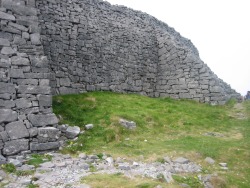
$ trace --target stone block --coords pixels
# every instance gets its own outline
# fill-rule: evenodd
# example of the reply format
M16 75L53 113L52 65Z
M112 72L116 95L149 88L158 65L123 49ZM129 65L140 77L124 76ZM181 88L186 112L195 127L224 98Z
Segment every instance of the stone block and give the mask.
M40 45L41 43L40 38L40 34L38 33L34 33L30 35L31 43L32 44L36 45Z
M39 86L23 85L19 85L18 88L18 93L25 94L50 94L50 87L48 86Z
M47 150L58 149L60 145L59 146L59 142L49 142L45 143L30 143L30 150L33 151L42 151Z
M70 86L71 82L69 78L60 78L60 85L63 86Z
M30 56L29 59L30 57L31 64L33 67L44 68L48 68L48 60L46 56Z
M22 99L18 99L14 102L16 102L16 105L17 109L23 109L32 107L32 105L31 101L27 99L21 98Z
M50 141L49 142L57 141L59 138L61 133L59 129L52 127L45 127L43 128L38 128L38 141L46 142Z
M22 69L10 69L10 77L13 78L24 78L24 74Z
M80 128L76 126L71 127L70 125L66 130L65 132L65 136L70 139L72 139L79 135L80 132Z
M0 19L3 20L8 20L15 21L16 20L14 16L10 14L0 11Z
M0 46L5 46L9 47L10 45L10 41L8 39L0 38Z
M37 136L38 132L38 128L36 127L31 127L33 128L28 129L30 137L32 137Z
M222 88L219 86L211 86L210 88L210 92L214 93L218 93L222 92Z
M12 155L22 152L20 151L25 151L29 149L29 140L25 139L20 139L16 140L12 140L7 142L6 141L3 149L3 154L6 155Z
M28 7L20 5L11 5L11 10L15 13L22 16L36 16L37 14L37 9L36 9L32 7Z
M14 49L10 47L3 47L1 51L1 54L6 55L12 55L16 53Z
M29 134L27 129L23 122L24 121L15 121L17 122L12 122L6 125L6 131L11 139L13 140L22 138L29 137Z
M49 95L40 95L38 96L39 106L48 107L52 105L52 97Z
M0 99L0 108L3 108L10 109L14 107L15 107L15 102L11 100L4 100Z
M0 131L0 139L4 141L2 142L5 142L9 140L9 137L6 131L2 131L1 133Z
M53 125L58 123L58 121L57 117L53 114L44 114L46 115L40 114L36 115L34 114L30 114L29 116L28 114L28 119L29 119L33 126L38 127L44 127L48 125Z
M0 124L3 123L13 122L13 121L17 120L18 117L17 112L14 111L10 109L0 109Z
M30 65L29 59L21 57L22 56L13 56L11 59L12 65L19 65L26 66Z

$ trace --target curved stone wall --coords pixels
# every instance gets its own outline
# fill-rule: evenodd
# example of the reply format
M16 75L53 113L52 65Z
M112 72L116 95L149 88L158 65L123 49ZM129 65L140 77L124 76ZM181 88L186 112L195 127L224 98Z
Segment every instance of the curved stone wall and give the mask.
M197 50L189 40L183 37L172 28L149 15L120 6L112 6L107 2L96 0L57 0L49 1L37 0L37 6L40 11L39 19L42 30L42 40L45 51L50 63L50 68L53 75L51 82L52 89L54 94L63 94L99 90L108 90L118 92L127 92L138 93L153 97L166 96L179 99L184 98L193 99L202 102L208 102L214 104L223 104L232 96L236 97L240 96L225 83L221 80L201 61Z
M192 43L166 24L145 13L132 10L122 6L112 6L106 2L98 0L0 0L0 11L0 150L3 155L11 155L23 152L58 148L61 133L58 121L51 108L51 94L79 93L88 91L105 90L128 93L137 93L153 97L159 97L186 98L213 104L223 104L231 97L241 98L233 89L221 80L200 60L198 51Z

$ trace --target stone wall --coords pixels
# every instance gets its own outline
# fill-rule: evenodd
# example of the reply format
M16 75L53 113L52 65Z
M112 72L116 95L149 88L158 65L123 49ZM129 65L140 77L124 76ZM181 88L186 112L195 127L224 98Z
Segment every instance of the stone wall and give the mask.
M35 7L35 2L30 0L25 1L19 0L12 1L8 0L2 0L0 11L1 28L0 33L0 155L13 155L22 152L42 150L41 146L46 142L47 149L54 149L60 147L55 136L52 140L42 138L46 132L51 131L59 132L59 130L50 126L56 126L58 122L57 118L52 112L51 88L49 84L50 74L48 61L44 53L40 38L40 31L37 14L37 10Z
M79 93L88 91L105 90L127 93L137 93L153 97L159 97L186 98L213 104L223 104L231 97L241 97L225 83L221 80L200 60L198 51L192 43L166 24L145 13L132 10L122 6L112 6L106 2L98 0L0 0L0 112L0 150L3 155L11 155L22 152L58 148L61 133L58 121L51 108L51 94L58 94Z
M213 104L223 104L231 97L241 97L237 93L221 80L200 60L198 51L192 43L166 24L147 14L120 6L112 6L107 2L96 0L52 0L47 1L37 0L37 6L40 11L39 19L42 30L41 32L44 49L49 61L51 72L53 75L51 78L51 86L54 94L64 94L98 90L108 90L117 92L134 93L138 93L153 97L159 97L186 98Z

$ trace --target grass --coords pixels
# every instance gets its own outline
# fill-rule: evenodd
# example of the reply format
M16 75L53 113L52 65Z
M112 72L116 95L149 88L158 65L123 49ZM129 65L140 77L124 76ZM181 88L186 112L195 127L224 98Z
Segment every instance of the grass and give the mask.
M151 179L136 177L138 178L131 179L122 175L123 174L118 173L116 174L110 174L112 175L106 174L95 174L82 178L81 182L84 183L91 185L92 187L99 188L153 188L157 186L157 185L161 185L163 188L167 187L169 188L173 188L177 186L173 185L160 182L156 180L151 180Z
M51 161L52 160L52 156L51 155L43 154L32 154L31 157L27 162L27 164L32 165L34 165L36 168L40 166L39 165L45 162Z
M250 101L242 103L243 109L234 109L235 101L230 101L227 105L221 106L211 106L207 104L201 104L194 101L184 100L175 100L168 98L152 98L131 94L126 95L107 92L94 92L85 94L56 96L53 99L53 109L56 114L62 117L61 123L80 126L83 130L85 125L90 123L94 124L94 129L85 131L85 134L80 135L78 141L71 141L69 145L62 151L65 153L77 154L79 152L85 152L91 154L98 154L103 153L112 155L114 157L124 157L132 159L140 159L142 158L146 161L156 161L165 156L175 157L182 156L201 164L209 172L216 172L226 183L227 187L248 187L250 184L250 118ZM128 130L119 125L119 118L122 118L136 122L137 126L136 130ZM211 157L216 160L216 165L209 165L204 162L205 157ZM229 170L225 171L221 170L217 164L224 161L228 164ZM221 137L203 135L210 132L224 135ZM236 118L239 113L244 115L247 118Z

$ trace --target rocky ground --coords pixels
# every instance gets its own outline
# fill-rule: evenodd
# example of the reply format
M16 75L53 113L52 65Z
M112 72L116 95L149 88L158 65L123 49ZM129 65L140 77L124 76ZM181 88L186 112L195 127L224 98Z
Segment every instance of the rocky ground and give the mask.
M37 185L41 188L62 188L66 187L75 188L88 188L92 186L81 183L81 178L93 174L100 173L113 174L120 173L132 178L138 176L146 177L156 179L160 177L165 179L166 183L173 181L172 174L191 173L201 172L202 168L201 166L192 162L185 158L180 157L173 160L168 157L166 157L160 162L145 163L140 161L132 161L120 158L115 159L110 156L103 155L103 156L80 154L76 158L69 155L65 155L55 152L46 154L52 156L52 160L41 164L36 168L32 165L27 165L27 161L31 158L31 155L23 156L18 156L14 158L9 158L9 161L15 165L18 171L29 171L34 170L34 174L26 176L18 176L15 174L7 174L3 171L0 170L0 177L3 188L26 188L28 185L33 184ZM209 181L212 176L208 175L206 176L199 176L200 179L206 187L212 187ZM211 164L214 163L213 159L207 157L206 161ZM186 185L181 185L184 187L190 187Z

